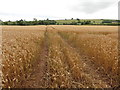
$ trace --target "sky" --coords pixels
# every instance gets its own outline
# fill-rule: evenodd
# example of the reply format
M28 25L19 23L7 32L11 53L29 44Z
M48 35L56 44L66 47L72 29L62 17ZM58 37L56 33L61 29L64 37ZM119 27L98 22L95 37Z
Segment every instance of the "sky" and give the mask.
M33 20L33 18L39 19L43 20L48 18L52 20L65 19L69 19L74 18L74 19L78 18L83 19L118 19L118 4L119 0L0 0L0 18L1 20L6 21L11 20L11 21L23 19L28 20Z

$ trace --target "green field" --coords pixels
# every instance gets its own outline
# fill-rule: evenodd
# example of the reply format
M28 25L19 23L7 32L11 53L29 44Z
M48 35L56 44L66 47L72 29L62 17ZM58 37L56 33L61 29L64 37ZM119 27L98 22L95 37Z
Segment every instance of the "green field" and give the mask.
M113 24L118 24L118 21L117 20L105 19L78 19L80 20L75 19L71 20L73 19L66 19L64 20L56 20L57 23L62 24L68 24L80 22L82 23L83 22L90 21L90 23L95 24L103 24L102 22L104 22L104 24L112 24L115 25Z

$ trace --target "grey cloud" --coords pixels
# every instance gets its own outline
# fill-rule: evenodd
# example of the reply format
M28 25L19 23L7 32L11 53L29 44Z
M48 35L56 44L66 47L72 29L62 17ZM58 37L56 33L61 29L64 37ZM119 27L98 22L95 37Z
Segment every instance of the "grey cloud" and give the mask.
M97 12L106 8L110 7L110 5L111 5L115 2L110 1L104 2L106 1L102 2L98 1L100 2L92 2L88 1L90 2L82 2L72 8L72 10L79 12L83 12L89 14Z

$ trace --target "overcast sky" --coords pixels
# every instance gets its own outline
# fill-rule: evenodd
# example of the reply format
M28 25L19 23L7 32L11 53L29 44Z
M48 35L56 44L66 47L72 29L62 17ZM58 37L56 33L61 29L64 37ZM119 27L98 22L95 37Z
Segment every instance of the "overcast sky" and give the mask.
M22 19L29 20L33 20L33 18L42 19L47 19L45 18L54 19L67 19L71 18L90 19L118 19L118 1L120 0L0 0L0 19L3 20L17 20Z

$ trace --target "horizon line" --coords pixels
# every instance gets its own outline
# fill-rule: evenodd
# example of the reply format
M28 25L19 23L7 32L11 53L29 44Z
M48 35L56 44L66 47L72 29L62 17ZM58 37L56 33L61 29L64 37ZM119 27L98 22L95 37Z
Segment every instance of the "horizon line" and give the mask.
M46 19L53 20L74 20L78 19L83 20L120 20L118 19L107 19L109 18L104 19L100 18L102 19L85 19L75 18L77 19L73 18L74 19L71 18L67 19L69 18L59 19L49 19L51 18L41 19L33 18L33 20L28 20L24 19L20 18L22 19L17 20L19 19L15 20L4 20L0 19L2 21L17 21L22 20L29 21L33 21L34 19L41 20L48 20Z

